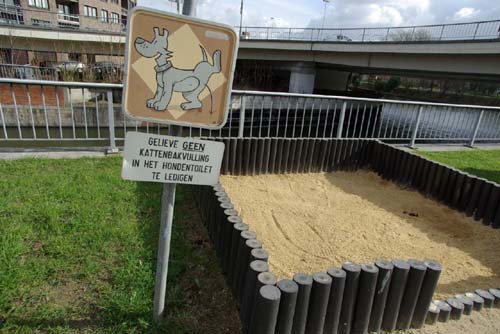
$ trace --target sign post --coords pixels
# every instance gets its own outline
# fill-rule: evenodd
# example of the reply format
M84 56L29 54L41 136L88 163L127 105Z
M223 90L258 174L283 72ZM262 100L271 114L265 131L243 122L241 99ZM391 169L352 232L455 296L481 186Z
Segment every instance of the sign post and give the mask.
M154 319L157 323L164 318L168 268L176 186L177 183L205 185L215 185L218 181L225 145L219 142L182 138L182 126L216 129L223 127L227 120L238 42L237 35L232 27L202 20L136 7L131 14L127 34L123 108L126 114L139 121L150 121L169 124L169 136L163 136L133 132L126 133L122 175L123 179L164 183L162 197L161 220L158 247L154 297ZM192 15L195 10L195 0L184 0L183 14Z

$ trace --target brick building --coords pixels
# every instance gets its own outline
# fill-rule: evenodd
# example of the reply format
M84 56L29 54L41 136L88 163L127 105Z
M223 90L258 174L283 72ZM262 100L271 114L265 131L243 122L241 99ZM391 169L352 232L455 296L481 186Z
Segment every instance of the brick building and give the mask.
M0 23L18 24L25 26L36 26L42 29L62 29L103 32L121 33L125 28L129 9L136 5L137 0L0 0ZM67 53L45 52L9 49L0 49L0 64L29 64L39 66L50 66L61 61L70 60L80 61L87 63L104 60L103 56L74 53ZM110 59L115 62L120 62L120 59Z

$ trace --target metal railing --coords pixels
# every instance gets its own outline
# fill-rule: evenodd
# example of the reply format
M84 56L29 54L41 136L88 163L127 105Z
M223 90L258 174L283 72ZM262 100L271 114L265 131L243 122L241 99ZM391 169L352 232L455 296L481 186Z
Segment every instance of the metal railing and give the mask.
M187 127L183 128L183 135L198 137L268 137L291 138L373 138L391 142L406 143L413 147L416 142L452 142L472 145L476 142L500 142L500 107L445 104L333 96L245 91L233 91L227 124L221 130L205 130ZM5 146L40 146L35 142L48 142L61 144L65 142L86 142L86 146L107 145L114 150L129 130L160 134L167 134L167 126L157 123L138 121L125 116L121 108L121 93L122 85L93 83L0 79L0 125L0 145Z
M241 39L302 41L347 42L411 42L434 41L472 40L493 39L500 38L500 20L499 20L462 23L432 25L397 27L365 28L345 28L327 29L305 28L286 28L264 27L242 27Z
M411 42L434 41L471 40L496 39L500 38L500 20L493 20L479 22L433 25L369 28L339 28L333 29L299 28L259 27L242 27L242 32L241 39L258 40L279 40L302 41L350 42Z
M333 29L303 28L257 27L242 27L241 39L256 40L322 41L329 42L410 42L435 41L473 40L496 39L500 38L500 20L492 20L467 23L394 27L356 28L337 28ZM65 29L76 29L88 31L104 31L112 33L123 33L127 22L113 22L108 18L94 17L90 26L85 21L88 17L76 14L65 14L44 10L26 9L19 6L5 5L0 5L0 24L46 27Z
M55 68L49 67L42 67L26 65L4 64L0 64L0 78L14 78L19 79L42 80L57 80L57 72Z

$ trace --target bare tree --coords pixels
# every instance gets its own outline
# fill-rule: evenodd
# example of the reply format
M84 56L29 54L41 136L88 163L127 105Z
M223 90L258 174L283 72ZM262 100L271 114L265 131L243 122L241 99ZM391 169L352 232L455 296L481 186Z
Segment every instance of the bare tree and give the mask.
M400 41L404 42L417 41L428 41L432 40L432 36L430 32L426 30L421 29L419 30L401 30L391 33L390 38L393 41Z

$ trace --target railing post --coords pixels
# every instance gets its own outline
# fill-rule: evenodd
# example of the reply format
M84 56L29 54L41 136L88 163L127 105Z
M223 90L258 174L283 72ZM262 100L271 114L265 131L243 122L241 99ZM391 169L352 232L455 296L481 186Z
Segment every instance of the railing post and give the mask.
M339 125L337 130L337 134L336 138L338 139L342 138L343 126L347 106L347 102L345 101L344 100L342 107L339 119Z
M390 30L390 28L388 28L387 31L385 41L388 41Z
M481 110L475 125L473 134L468 146L471 147L473 147L475 143L476 138L479 131L479 128L481 124L482 119L484 114L484 110Z
M439 41L441 41L444 33L445 25L442 25L441 33L440 34Z
M246 95L243 95L240 100L240 114L239 125L238 136L239 138L243 138L244 136L244 129L245 119L246 99Z
M292 28L289 28L289 32L288 36L289 34L288 40L291 40L291 32Z
M476 38L480 23L478 23L477 22L475 31L474 33L473 40L477 39Z
M113 93L111 89L110 88L107 92L108 112L108 127L109 131L110 147L107 152L108 153L118 153L118 148L116 147L115 132L114 116L113 99Z
M415 125L413 130L411 142L409 146L409 147L413 149L415 147L415 143L417 136L419 127L421 120L422 115L424 107L422 105L419 109Z
M416 28L414 25L412 32L410 40L411 38L411 41L413 41L415 33Z
M363 32L361 41L364 42L366 32L366 28L363 28Z

